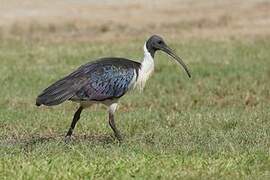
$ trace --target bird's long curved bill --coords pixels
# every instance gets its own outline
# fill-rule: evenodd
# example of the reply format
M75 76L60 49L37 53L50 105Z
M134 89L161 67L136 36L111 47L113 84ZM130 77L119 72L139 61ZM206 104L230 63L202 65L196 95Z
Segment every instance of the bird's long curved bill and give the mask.
M173 58L181 65L182 65L182 66L186 72L190 79L191 77L191 76L190 72L185 64L180 57L179 57L167 46L161 49Z

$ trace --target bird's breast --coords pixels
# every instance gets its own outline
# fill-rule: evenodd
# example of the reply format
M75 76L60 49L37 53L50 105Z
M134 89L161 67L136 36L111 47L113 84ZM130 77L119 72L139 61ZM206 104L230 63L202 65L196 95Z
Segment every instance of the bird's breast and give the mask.
M138 72L138 75L137 80L135 85L139 90L143 90L143 89L145 86L146 82L149 78L153 72L154 70L154 61L152 57L150 56L145 56L143 62L142 61L141 66Z

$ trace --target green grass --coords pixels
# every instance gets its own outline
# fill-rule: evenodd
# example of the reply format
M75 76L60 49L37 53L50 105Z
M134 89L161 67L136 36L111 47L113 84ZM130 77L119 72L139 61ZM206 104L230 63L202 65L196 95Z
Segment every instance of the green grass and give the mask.
M111 137L112 133L107 122L106 109L102 106L95 106L82 113L82 117L77 126L74 133L75 137L70 144L63 143L63 138L70 124L76 105L69 102L54 108L35 107L35 98L40 91L54 81L65 75L89 60L104 56L122 56L137 59L143 55L142 50L143 41L139 40L125 43L71 43L53 44L36 41L32 42L9 40L1 40L0 45L0 79L1 85L0 98L0 177L6 179L146 179L255 179L269 179L270 174L270 70L270 44L269 40L242 40L214 41L198 40L179 42L169 42L188 65L192 73L192 79L188 79L185 73L165 55L158 53L156 57L156 63L155 72L149 81L143 93L135 92L129 94L122 99L116 115L116 121L118 128L123 132L125 139L121 145Z

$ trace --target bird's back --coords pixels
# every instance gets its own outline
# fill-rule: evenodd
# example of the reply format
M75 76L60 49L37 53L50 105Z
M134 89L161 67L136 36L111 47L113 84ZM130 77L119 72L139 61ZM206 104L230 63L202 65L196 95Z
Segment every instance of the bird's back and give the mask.
M133 80L137 78L138 74L138 71L140 67L140 63L126 59L122 58L102 58L95 61L86 64L80 67L72 73L56 82L47 88L37 97L36 104L39 105L43 104L44 105L50 106L59 104L67 100L82 101L92 101L90 100L100 101L118 98L122 96L127 92L131 85Z

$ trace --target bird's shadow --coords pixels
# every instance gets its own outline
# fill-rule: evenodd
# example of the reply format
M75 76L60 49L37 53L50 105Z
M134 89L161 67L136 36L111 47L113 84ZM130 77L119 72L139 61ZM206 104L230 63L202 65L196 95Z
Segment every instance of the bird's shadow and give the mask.
M19 137L15 138L15 137L10 138L0 139L0 147L12 148L17 147L20 149L27 151L31 151L34 147L40 145L44 145L52 143L60 145L65 145L70 146L75 145L80 143L89 144L94 144L98 145L111 144L118 143L117 141L112 135L108 134L89 134L75 135L67 142L64 137L66 137L62 134L51 134L49 135L29 135L26 137Z

